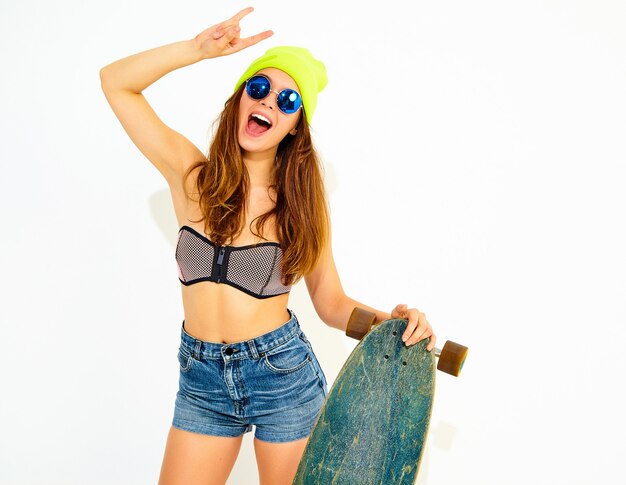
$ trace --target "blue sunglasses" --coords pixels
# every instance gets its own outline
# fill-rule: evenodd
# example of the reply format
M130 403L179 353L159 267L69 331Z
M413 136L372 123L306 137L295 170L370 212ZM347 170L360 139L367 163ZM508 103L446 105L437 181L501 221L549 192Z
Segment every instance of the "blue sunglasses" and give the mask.
M259 100L268 96L271 91L277 93L276 103L279 109L286 114L292 114L298 111L302 106L302 98L298 92L290 88L283 89L280 93L272 90L270 80L265 76L260 74L251 77L246 82L246 92L252 99Z

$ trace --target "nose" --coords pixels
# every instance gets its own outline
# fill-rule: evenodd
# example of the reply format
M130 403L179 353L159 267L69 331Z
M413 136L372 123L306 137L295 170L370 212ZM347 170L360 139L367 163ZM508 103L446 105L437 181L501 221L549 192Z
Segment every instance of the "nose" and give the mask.
M269 94L259 102L263 105L267 106L271 109L277 108L277 97L279 93L275 90L271 90ZM273 97L272 93L275 93Z

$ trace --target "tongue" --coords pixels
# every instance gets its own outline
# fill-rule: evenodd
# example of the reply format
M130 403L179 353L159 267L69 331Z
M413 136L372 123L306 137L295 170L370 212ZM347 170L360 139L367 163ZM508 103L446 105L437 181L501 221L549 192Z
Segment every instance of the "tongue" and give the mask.
M262 133L268 130L270 128L267 126L259 123L253 118L249 120L248 125L248 130L253 134L257 135Z

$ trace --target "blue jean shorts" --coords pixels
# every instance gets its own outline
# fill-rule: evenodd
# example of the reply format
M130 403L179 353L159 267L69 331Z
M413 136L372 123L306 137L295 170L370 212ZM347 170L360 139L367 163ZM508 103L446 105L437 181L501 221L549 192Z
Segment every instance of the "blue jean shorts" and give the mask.
M310 343L301 328L293 310L288 310L292 317L285 324L270 332L247 341L225 344L203 341L188 334L185 330L183 320L178 358L180 367L179 382L172 425L177 428L203 434L232 437L240 436L249 431L255 426L255 438L270 442L287 442L303 438L309 435L328 393L327 381Z

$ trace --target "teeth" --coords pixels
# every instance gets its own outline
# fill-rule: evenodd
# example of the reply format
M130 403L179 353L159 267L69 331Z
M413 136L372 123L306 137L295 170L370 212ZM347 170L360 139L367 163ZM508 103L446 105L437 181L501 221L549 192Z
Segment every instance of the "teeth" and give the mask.
M267 123L271 126L271 121L265 117L259 114L255 113L254 113L250 116L253 117L254 117L266 122Z

